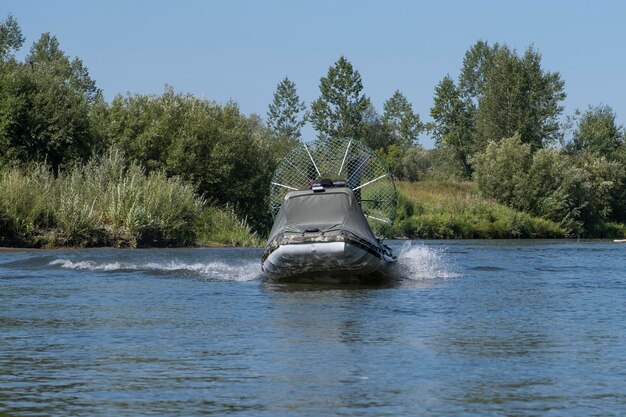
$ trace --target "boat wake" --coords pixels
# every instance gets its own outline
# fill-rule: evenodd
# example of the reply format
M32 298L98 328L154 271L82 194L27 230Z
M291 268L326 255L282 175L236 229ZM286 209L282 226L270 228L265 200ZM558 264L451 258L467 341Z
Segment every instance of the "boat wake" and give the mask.
M193 275L208 280L233 281L253 281L260 278L260 266L258 262L251 262L240 265L229 265L223 262L218 261L203 263L187 263L179 261L161 262L131 263L119 262L101 263L89 260L79 261L74 261L66 259L55 259L48 264L65 269L96 271L119 272L133 272L140 271L158 274L176 274Z

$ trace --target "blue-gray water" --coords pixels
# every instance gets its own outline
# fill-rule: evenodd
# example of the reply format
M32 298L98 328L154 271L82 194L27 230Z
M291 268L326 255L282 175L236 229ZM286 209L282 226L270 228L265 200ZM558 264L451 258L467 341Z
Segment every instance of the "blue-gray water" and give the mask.
M260 249L215 249L0 251L0 416L145 416L233 415L238 416L491 416L593 416L626 415L626 244L529 241L447 241L439 242L391 242L400 254L403 277L377 287L274 283L260 279Z

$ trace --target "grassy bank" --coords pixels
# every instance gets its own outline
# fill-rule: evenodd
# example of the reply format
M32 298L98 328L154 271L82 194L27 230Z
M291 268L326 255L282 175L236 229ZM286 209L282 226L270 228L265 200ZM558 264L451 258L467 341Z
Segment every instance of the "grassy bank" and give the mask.
M398 216L393 228L394 236L411 238L442 238L446 239L459 238L467 239L472 238L561 238L568 237L565 229L555 222L520 212L480 196L475 183L469 182L451 182L426 180L417 182L398 182L397 186L399 193Z
M0 246L29 247L48 247L71 246L82 247L105 246L132 247L212 245L255 246L261 243L259 237L252 233L244 221L237 219L232 210L213 207L195 195L193 187L175 178L168 178L162 173L145 174L137 164L126 162L120 153L113 151L105 156L94 158L85 164L77 165L55 176L45 164L36 164L26 168L4 168L0 174Z

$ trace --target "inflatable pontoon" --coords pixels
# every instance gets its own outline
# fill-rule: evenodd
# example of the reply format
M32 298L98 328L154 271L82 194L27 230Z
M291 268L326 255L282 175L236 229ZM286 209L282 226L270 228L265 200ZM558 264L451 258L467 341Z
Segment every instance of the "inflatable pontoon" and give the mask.
M373 232L371 226L384 231L384 224L391 224L396 210L396 192L391 175L382 160L369 148L356 140L324 139L308 144L302 144L288 155L279 165L273 178L270 198L274 222L263 256L263 271L269 276L278 278L328 276L340 277L371 276L383 274L396 259L392 251Z

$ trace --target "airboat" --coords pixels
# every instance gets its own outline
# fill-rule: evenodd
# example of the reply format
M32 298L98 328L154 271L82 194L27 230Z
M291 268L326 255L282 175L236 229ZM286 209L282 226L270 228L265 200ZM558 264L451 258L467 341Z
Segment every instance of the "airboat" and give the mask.
M355 139L320 139L310 143L301 143L279 163L272 180L270 191L270 208L274 221L262 259L262 267L265 274L274 278L299 277L371 277L382 276L398 258L383 241L385 231L389 230L396 213L397 196L393 179L384 161L366 145Z

